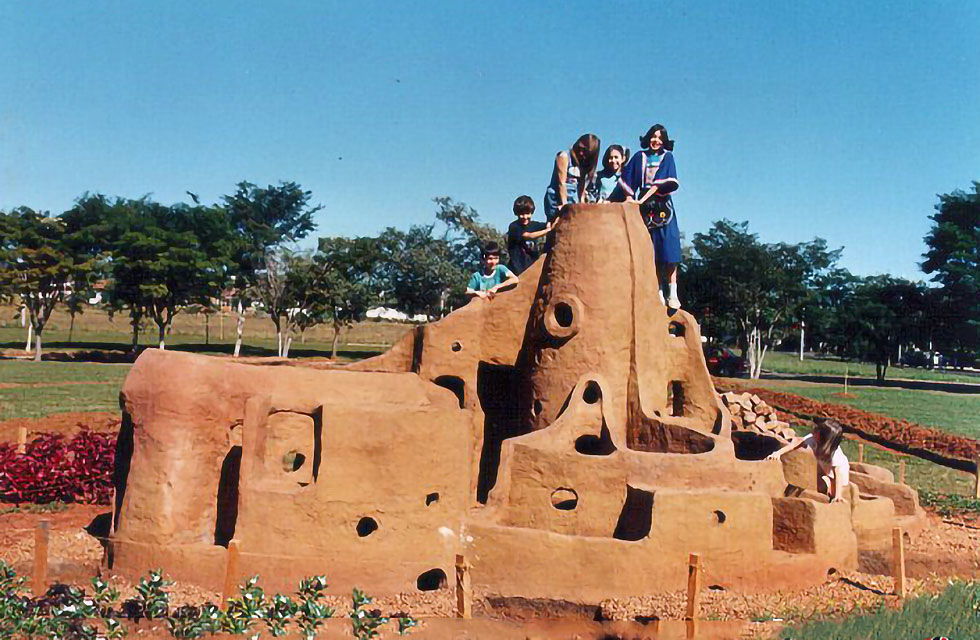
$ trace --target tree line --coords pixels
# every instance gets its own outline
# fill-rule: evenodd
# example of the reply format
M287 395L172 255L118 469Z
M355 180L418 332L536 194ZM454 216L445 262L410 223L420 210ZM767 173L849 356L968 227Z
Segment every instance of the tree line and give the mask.
M435 198L435 222L403 230L390 227L373 237L320 237L315 251L298 251L293 246L316 230L311 194L292 181L264 187L241 181L233 192L208 205L189 192L190 202L164 206L148 198L132 199L85 194L69 210L57 216L23 207L0 214L0 295L25 305L36 337L35 358L40 359L43 328L56 304L64 304L73 318L101 282L110 312L129 314L135 351L144 319L156 323L161 349L174 315L189 307L211 311L225 292L231 294L238 320L235 356L240 352L246 310L254 306L266 312L276 328L279 355L287 355L292 337L315 325L329 322L334 329L333 355L342 329L362 319L370 308L389 305L411 315L441 316L463 303L466 278L477 267L482 246L492 240L504 246L503 235L468 206L447 197ZM805 329L809 349L876 362L879 380L904 350L941 351L958 359L958 364L973 363L980 349L980 183L974 182L972 190L939 195L921 266L934 285L887 275L860 277L837 265L842 253L819 238L798 244L762 242L746 222L716 221L706 232L694 234L683 266L686 307L700 320L705 336L741 348L753 377L759 376L766 353Z
M295 244L317 230L314 216L322 207L311 204L312 194L293 181L262 187L244 181L217 202L205 205L191 192L188 201L166 206L147 197L134 199L86 193L70 209L56 216L23 206L0 214L0 299L17 302L27 310L35 341L35 359L40 361L44 329L56 305L65 304L72 321L99 290L110 314L127 313L132 329L132 351L137 351L141 327L150 320L156 325L161 350L176 313L189 308L211 312L228 296L237 316L236 357L240 353L247 310L255 306L265 312L276 327L279 355L286 356L293 336L317 324L331 323L334 329L333 356L341 329L363 319L370 308L391 305L408 313L435 317L464 302L464 284L484 242L501 238L470 207L447 198L436 198L436 222L403 230L388 228L376 237L320 237L315 251L298 251Z

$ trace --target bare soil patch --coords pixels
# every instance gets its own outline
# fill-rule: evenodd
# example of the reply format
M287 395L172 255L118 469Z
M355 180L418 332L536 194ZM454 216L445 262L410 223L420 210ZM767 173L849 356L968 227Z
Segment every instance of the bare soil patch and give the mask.
M0 442L16 442L18 437L18 431L20 427L26 427L28 439L47 433L59 435L69 438L84 430L105 433L118 433L121 422L121 416L115 412L68 412L55 414L39 418L18 418L0 421Z

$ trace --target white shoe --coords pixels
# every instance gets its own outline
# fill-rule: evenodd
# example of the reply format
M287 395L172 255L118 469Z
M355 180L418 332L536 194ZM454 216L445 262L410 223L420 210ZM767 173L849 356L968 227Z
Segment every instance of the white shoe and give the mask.
M676 295L672 295L667 301L667 306L672 309L681 309L681 303L679 299Z

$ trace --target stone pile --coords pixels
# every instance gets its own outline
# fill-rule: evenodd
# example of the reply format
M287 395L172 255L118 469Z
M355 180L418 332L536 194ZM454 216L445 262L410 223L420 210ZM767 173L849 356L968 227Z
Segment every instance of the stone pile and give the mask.
M788 442L796 437L796 433L789 424L778 419L776 410L767 404L756 394L747 392L740 394L733 392L721 393L722 401L729 410L732 416L732 429L736 431L750 431L763 435L776 437Z

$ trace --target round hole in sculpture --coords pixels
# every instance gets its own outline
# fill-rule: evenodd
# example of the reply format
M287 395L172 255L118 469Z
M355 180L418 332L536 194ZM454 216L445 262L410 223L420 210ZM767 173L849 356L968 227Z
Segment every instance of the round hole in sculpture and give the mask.
M305 455L294 450L291 450L284 455L282 461L282 467L285 472L294 472L299 470L304 464L306 459Z
M574 490L567 488L558 488L551 494L551 500L553 507L559 510L568 511L576 509L578 499L578 495Z
M446 588L448 584L446 573L441 569L436 568L427 571L419 575L417 579L417 588L421 591L433 591Z
M588 404L595 404L601 397L601 390L597 382L593 381L589 381L587 384L583 393L583 400Z
M681 337L685 336L685 329L684 325L677 321L671 321L668 326L668 333L673 336L677 337Z
M451 346L451 350L454 352L458 352L462 350L463 347L461 342L457 341L454 341Z
M713 515L713 522L716 524L723 524L727 520L727 516L723 511L719 510L715 510L712 515Z
M571 306L566 302L558 302L554 308L554 313L555 319L558 325L564 328L567 328L571 326L573 321L573 312Z
M439 492L434 492L426 495L425 504L428 506L439 501Z
M362 517L358 522L356 526L356 530L359 537L367 537L378 529L378 523L374 518L368 517Z
M541 400L535 399L532 404L532 416L536 417L541 414L543 407Z

